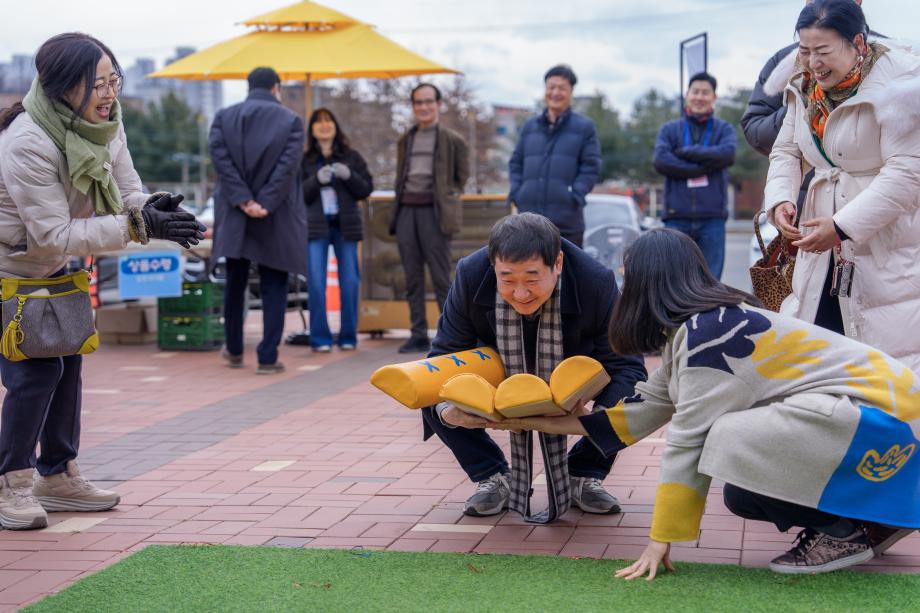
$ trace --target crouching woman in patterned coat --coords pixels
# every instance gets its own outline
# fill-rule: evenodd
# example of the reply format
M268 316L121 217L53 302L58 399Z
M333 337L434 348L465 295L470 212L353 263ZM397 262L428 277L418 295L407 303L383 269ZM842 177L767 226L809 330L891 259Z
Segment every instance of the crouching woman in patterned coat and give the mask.
M793 548L770 563L771 570L784 573L826 572L868 561L920 526L920 440L920 380L907 366L871 347L797 319L750 306L757 299L724 285L709 274L701 252L688 237L663 228L646 233L626 252L625 285L610 322L611 345L622 355L662 350L662 365L647 381L636 384L637 396L593 415L507 420L500 427L529 429L561 434L586 435L606 454L613 453L646 437L670 421L655 502L649 544L638 561L617 573L624 578L654 577L661 562L670 570L670 543L697 539L711 478L723 481L725 505L737 516L774 523L781 532L796 526L803 528Z

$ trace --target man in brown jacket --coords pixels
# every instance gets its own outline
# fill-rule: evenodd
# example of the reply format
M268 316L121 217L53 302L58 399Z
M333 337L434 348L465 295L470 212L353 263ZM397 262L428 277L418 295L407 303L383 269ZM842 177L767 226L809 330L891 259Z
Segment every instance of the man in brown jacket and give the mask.
M428 352L430 348L425 307L425 285L424 264L428 265L439 309L444 307L451 281L450 239L462 226L461 194L469 175L468 146L459 134L439 124L441 93L433 84L423 83L412 89L411 98L416 124L397 142L397 173L395 209L389 232L396 235L405 275L411 325L411 338L398 350L402 353Z

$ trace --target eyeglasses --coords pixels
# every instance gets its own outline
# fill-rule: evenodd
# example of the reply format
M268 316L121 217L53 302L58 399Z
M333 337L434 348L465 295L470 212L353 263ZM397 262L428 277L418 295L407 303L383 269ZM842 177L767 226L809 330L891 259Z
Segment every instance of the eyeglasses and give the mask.
M113 94L117 96L121 90L123 82L123 77L119 75L107 82L104 82L94 86L94 90L99 97L103 97L111 90Z
M422 106L435 105L438 101L433 98L431 99L413 100L412 103L413 106Z

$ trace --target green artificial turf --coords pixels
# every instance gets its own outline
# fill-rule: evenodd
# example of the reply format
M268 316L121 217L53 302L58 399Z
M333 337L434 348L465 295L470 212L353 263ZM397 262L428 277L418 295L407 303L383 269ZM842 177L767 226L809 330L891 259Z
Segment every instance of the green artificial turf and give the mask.
M641 580L628 582L612 577L624 562L556 557L299 549L218 546L151 546L25 610L31 612L159 611L333 611L462 611L466 613L489 611L542 611L586 613L592 611L728 611L735 612L836 611L915 611L920 605L920 576L841 571L819 576L782 576L766 570L723 565L678 563L677 572L662 575L651 583Z

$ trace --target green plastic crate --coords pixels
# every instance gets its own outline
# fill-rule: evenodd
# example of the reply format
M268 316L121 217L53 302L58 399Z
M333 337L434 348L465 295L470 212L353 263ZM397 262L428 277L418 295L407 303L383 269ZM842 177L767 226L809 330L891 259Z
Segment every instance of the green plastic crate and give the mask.
M209 315L214 314L220 310L223 304L223 287L213 283L198 283L184 282L182 286L183 296L158 299L158 312L162 315Z
M212 350L220 347L224 341L224 331L223 318L219 313L205 316L185 315L160 315L158 319L158 344L161 349L194 350Z

